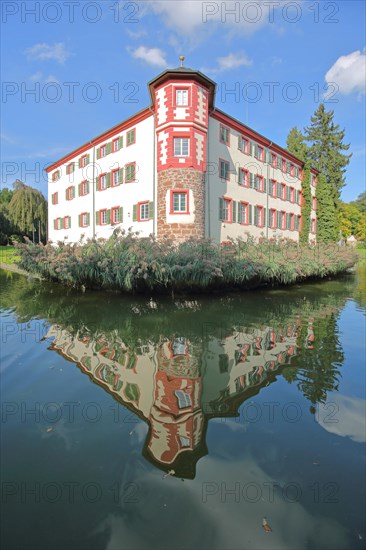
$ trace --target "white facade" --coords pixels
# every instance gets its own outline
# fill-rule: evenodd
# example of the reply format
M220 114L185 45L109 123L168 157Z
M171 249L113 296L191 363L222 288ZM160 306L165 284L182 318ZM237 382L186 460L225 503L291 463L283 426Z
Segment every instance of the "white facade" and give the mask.
M152 97L152 106L140 112L76 150L48 168L49 180L49 241L77 242L82 238L108 238L116 227L126 230L138 231L140 236L165 237L160 228L184 228L177 239L190 238L189 227L195 228L198 210L204 211L204 228L201 234L219 243L246 236L298 240L301 226L302 180L303 163L285 150L228 115L214 108L214 83L197 71L183 68L164 72L149 84ZM316 226L316 170L312 174L311 190L312 198L309 240L315 240ZM198 182L185 187L185 176L189 170L204 174L204 196L197 188ZM180 186L186 194L186 211L176 210L171 198L179 193ZM180 135L185 137L187 150L179 156L174 148ZM189 99L186 106L177 103L178 92L181 103L185 93ZM176 169L187 170L177 180ZM171 172L175 183L169 184Z

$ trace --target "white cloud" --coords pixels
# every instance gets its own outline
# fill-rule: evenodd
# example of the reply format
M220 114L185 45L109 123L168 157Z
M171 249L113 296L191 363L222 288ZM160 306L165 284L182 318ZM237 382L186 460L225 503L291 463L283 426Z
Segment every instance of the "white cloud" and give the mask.
M131 56L137 59L141 59L151 65L158 66L167 66L167 62L165 58L165 53L161 49L157 48L148 48L144 46L140 46L134 50L130 50Z
M359 398L338 394L332 394L331 399L325 406L319 405L316 418L320 425L327 431L342 437L348 437L355 442L362 443L366 442L366 404L364 400Z
M39 72L35 73L29 77L31 81L39 81L43 78L43 74L42 73L38 71Z
M232 53L224 57L219 57L217 61L218 61L219 71L229 70L237 68L241 66L251 66L252 62L244 53L234 54Z
M45 43L40 43L36 44L29 48L25 50L25 53L29 59L34 60L39 60L43 61L48 60L56 60L59 64L64 64L66 60L71 54L66 49L65 44L60 42L52 45Z
M217 58L217 68L201 68L202 72L212 73L215 74L230 70L236 69L242 66L248 66L252 65L252 60L248 58L247 54L241 53L233 54L235 53L231 53L226 56Z
M199 26L200 33L211 30L213 24L223 31L236 32L249 34L257 30L272 19L273 15L272 11L281 8L280 3L260 2L253 2L249 0L238 2L231 1L215 2L202 2L195 0L148 0L144 3L145 13L149 10L156 14L161 15L166 26L174 30L184 37L191 36L198 40L202 35L196 34ZM275 31L279 26L271 24Z
M54 83L59 84L59 81L54 75L50 75L46 77L45 82L48 83Z
M335 83L338 87L337 91L342 94L349 94L353 92L366 93L366 48L362 52L359 50L353 52L347 55L339 57L332 67L328 71L325 76L325 80L328 84Z

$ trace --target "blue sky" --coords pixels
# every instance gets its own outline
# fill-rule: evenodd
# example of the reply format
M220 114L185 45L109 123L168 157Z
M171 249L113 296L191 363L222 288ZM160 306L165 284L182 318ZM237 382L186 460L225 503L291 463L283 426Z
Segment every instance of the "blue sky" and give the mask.
M361 1L321 2L295 1L206 2L164 0L139 2L91 1L18 2L2 0L2 124L1 128L2 186L10 186L17 177L48 194L43 167L150 104L146 83L165 69L179 66L179 55L186 55L185 66L203 71L218 84L216 105L284 147L288 132L294 125L301 129L310 123L310 117L321 101L325 101L326 108L335 110L335 122L346 129L346 143L350 142L353 155L348 169L342 198L349 202L365 189L365 3Z

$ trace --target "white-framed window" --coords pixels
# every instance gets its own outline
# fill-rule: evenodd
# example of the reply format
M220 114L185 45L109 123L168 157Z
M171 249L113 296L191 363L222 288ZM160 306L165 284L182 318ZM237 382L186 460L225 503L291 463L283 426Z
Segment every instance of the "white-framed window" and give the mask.
M136 139L136 133L135 128L127 132L127 139L126 137L127 146L128 146L135 143Z
M121 222L121 214L119 206L114 208L112 208L111 215L113 225Z
M174 156L189 156L189 138L183 137L185 138L174 138Z
M248 213L248 204L246 203L240 202L239 205L239 210L238 215L239 223L246 224L250 223L249 222Z
M71 218L68 216L67 215L64 219L64 227L65 229L69 229L71 226Z
M107 210L101 210L100 213L100 221L101 225L105 225L107 222Z
M106 189L107 187L107 181L106 174L100 176L100 189Z
M249 140L246 138L242 136L239 136L239 144L238 149L247 154L249 154Z
M176 92L176 106L188 106L188 90L184 89L177 89Z
M106 152L107 150L106 145L104 145L100 147L100 156L101 158L106 156Z
M249 185L249 174L248 170L240 168L239 167L238 180L239 185L244 185L242 186L248 187Z
M173 191L172 194L171 204L172 208L171 209L173 213L187 213L188 211L188 192L177 192Z
M263 227L264 225L264 208L260 206L254 206L254 225L259 227Z
M112 185L115 186L119 185L119 170L116 170L112 172Z
M87 180L86 180L81 183L81 195L84 196L88 194L89 190L89 185Z
M82 227L87 227L89 225L88 222L89 221L88 218L89 218L88 213L83 213L81 216L81 223Z
M175 390L175 394L177 398L178 402L178 405L180 409L190 407L192 406L191 396L187 393L182 390Z
M140 210L139 213L139 219L142 220L148 220L149 218L149 203L143 203L139 205Z
M221 221L226 222L231 222L232 220L232 201L233 200L224 198L222 201L222 211L220 214Z
M268 223L269 227L273 228L276 227L276 212L274 209L270 209L269 212L269 218Z

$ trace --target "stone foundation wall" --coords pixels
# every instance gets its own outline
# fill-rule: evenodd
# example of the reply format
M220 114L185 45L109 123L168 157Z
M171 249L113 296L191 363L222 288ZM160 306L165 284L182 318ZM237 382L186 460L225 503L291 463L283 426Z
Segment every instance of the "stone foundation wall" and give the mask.
M191 238L201 239L205 237L205 173L195 169L181 168L183 169L172 168L158 172L157 207L157 238L162 240L165 239L171 239L177 242L181 242ZM176 214L177 223L167 223L166 215L167 209L167 192L171 190L192 190L194 202L188 206L193 219L193 223L179 223L180 214Z

